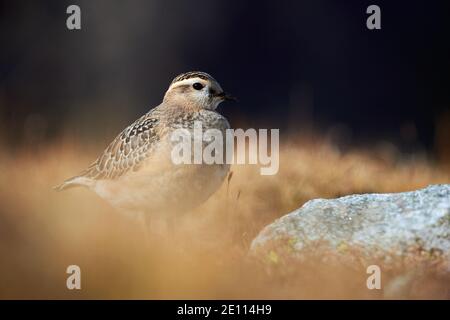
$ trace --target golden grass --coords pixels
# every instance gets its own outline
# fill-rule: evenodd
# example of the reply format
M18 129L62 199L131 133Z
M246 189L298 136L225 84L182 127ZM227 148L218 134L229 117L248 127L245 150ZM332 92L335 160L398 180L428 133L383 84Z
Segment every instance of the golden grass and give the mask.
M233 175L227 193L227 183L206 203L192 212L187 213L179 220L176 233L166 239L153 238L146 242L144 234L135 224L119 214L90 191L83 189L72 189L62 193L54 192L51 187L84 168L96 157L96 153L85 149L74 143L59 143L51 147L37 147L11 152L3 148L0 158L0 279L0 298L136 298L140 299L195 298L381 298L380 292L370 292L365 288L366 270L351 274L344 268L332 269L313 260L298 266L296 272L285 272L283 265L268 271L267 266L248 258L246 254L250 242L264 226L313 198L330 198L353 193L372 192L397 192L421 188L433 184L449 182L450 173L419 157L414 160L402 160L388 152L357 150L341 153L328 143L319 139L301 139L280 146L280 172L274 176L261 176L257 166L232 166ZM80 265L82 272L82 291L70 291L66 289L66 267L71 264ZM425 291L415 297L425 298L442 297L442 288L433 281ZM89 150L102 150L90 145Z

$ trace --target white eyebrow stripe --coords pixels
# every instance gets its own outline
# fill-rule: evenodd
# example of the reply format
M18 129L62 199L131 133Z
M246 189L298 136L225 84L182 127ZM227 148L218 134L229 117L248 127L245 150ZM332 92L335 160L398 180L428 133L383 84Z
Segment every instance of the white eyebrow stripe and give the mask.
M195 78L191 78L179 81L172 84L169 88L169 90L174 88L177 87L185 85L191 85L197 82L199 82L203 84L207 84L207 81L203 79L196 77Z

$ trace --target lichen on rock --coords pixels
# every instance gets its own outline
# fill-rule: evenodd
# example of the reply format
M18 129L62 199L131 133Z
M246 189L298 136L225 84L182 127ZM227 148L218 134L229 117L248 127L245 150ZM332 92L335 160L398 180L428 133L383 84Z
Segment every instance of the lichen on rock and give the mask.
M424 261L431 261L442 270L450 272L450 185L433 185L423 189L409 192L385 194L363 194L351 195L335 199L316 199L308 202L300 208L280 218L263 229L251 244L250 252L254 255L266 255L271 252L272 257L276 255L279 262L285 257L301 259L308 255L321 256L323 261L336 258L351 264L356 261L360 263L381 262L387 266L400 260L402 264L411 264L411 267Z

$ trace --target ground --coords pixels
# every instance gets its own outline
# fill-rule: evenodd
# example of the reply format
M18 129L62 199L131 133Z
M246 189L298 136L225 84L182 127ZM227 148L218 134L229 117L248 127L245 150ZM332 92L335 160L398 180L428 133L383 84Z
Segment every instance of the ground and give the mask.
M279 263L275 257L266 261L256 261L246 255L250 242L265 225L314 198L331 198L354 193L407 191L422 188L430 184L446 183L450 181L450 170L443 164L421 154L404 156L391 147L377 147L341 150L325 140L315 137L303 137L281 145L279 174L272 176L260 176L258 166L232 166L232 178L205 204L179 219L174 233L165 238L150 237L149 241L135 224L119 214L93 193L85 189L72 189L62 193L55 192L52 187L90 164L103 147L95 145L83 146L78 143L59 141L50 146L31 146L0 153L0 250L1 298L240 298L381 298L383 293L366 290L366 270L348 270L344 268L331 268L313 259L301 265ZM66 267L72 264L80 265L82 275L82 290L69 292L66 287ZM414 298L442 298L446 293L432 281L424 281L424 287Z

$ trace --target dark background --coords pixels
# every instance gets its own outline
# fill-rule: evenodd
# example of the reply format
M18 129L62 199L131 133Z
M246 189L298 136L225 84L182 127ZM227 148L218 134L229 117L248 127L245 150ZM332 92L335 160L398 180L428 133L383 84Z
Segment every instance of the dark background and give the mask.
M0 1L0 133L10 145L34 142L48 143L65 133L85 140L94 133L106 141L137 117L159 103L172 78L184 71L201 70L210 73L220 82L223 88L239 98L239 103L220 106L221 112L231 119L232 126L282 128L281 134L311 130L320 134L341 135L354 144L383 140L391 141L404 151L424 149L433 151L437 142L437 130L447 138L448 124L450 69L450 40L448 28L450 14L444 1L265 1L250 2L221 0L175 1ZM66 8L70 3L81 6L82 31L69 31L66 27ZM366 9L371 3L381 6L382 30L366 29Z

